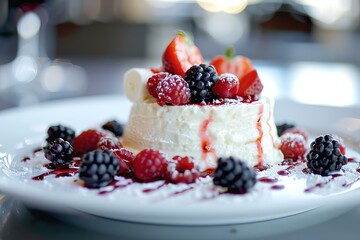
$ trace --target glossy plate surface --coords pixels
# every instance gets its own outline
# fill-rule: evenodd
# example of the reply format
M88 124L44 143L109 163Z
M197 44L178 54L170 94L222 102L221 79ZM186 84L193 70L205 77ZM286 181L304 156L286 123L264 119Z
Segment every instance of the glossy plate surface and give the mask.
M351 162L344 169L340 176L323 177L304 173L305 164L298 165L293 168L286 166L276 166L258 173L259 178L263 177L271 180L259 181L251 192L243 195L221 194L213 188L210 176L205 178L192 185L180 184L165 184L161 181L150 183L132 183L118 176L115 189L111 186L99 190L83 188L78 180L78 175L63 177L47 176L41 181L31 180L35 176L50 171L42 166L48 162L40 153L34 154L33 150L42 146L48 126L60 123L74 128L78 132L93 127L98 127L107 120L116 119L125 123L130 110L131 104L123 98L114 96L101 96L55 102L29 108L8 110L0 113L0 191L14 196L27 203L42 209L50 209L55 212L71 209L106 218L136 222L172 225L218 225L252 223L283 218L311 211L321 206L336 206L339 199L346 204L342 206L345 211L356 205L359 194L357 189L360 185L357 162ZM357 122L360 117L352 108L337 108L303 105L290 102L278 101L274 118L279 122L286 120L303 126L317 133L340 133L348 146L347 155L355 160L360 159L357 149L359 144ZM282 170L288 170L288 175L277 174ZM27 156L31 156L29 161L22 161ZM332 121L324 121L331 116Z

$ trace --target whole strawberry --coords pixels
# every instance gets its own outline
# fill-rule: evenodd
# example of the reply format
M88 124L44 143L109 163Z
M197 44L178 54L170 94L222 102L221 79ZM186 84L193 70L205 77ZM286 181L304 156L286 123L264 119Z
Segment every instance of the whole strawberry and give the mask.
M307 150L307 145L305 140L303 136L297 133L284 133L280 138L281 142L280 147L280 149L284 156L284 159L290 159L295 160L302 159Z
M236 56L233 48L227 48L224 55L219 55L212 59L210 63L210 65L214 66L219 76L220 75L225 73L229 73L233 74L240 79L241 78L253 68L251 61L247 58L243 56L239 55Z
M203 58L201 54L199 49L193 43L188 35L184 32L179 32L175 37L170 43L167 47L163 55L162 60L164 71L184 77L186 72L191 66L196 65L203 63Z

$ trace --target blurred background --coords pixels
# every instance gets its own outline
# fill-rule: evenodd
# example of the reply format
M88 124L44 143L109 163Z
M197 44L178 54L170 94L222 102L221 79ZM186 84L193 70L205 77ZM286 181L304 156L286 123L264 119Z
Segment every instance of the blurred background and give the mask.
M222 54L228 46L233 46L238 54L250 57L257 68L265 87L264 94L280 98L287 98L304 103L337 106L360 105L360 75L359 71L360 63L360 0L183 0L0 0L0 109L28 105L58 99L91 95L114 94L122 94L122 76L126 70L132 67L159 67L163 51L179 29L184 30L193 35L195 43L201 51L205 59L209 61L216 55Z

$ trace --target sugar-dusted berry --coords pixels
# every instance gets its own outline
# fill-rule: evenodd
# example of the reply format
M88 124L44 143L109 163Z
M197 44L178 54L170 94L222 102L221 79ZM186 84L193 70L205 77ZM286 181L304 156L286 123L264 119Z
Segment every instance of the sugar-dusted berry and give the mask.
M283 154L285 159L289 159L296 160L303 158L307 150L307 145L305 140L303 136L299 134L295 133L284 133L280 138L281 142L280 147L280 149Z
M158 97L157 88L159 83L163 80L170 76L170 73L166 72L159 72L154 74L148 79L147 84L147 89L151 96L152 96L157 99Z
M69 142L61 138L58 138L53 141L48 143L47 144L44 148L44 150L45 158L49 160L54 164L55 168L64 168L68 167L71 159L73 155L73 148Z
M120 168L117 174L119 175L126 176L130 176L132 172L132 168L133 162L135 158L134 154L130 151L124 148L119 148L121 149L117 149L113 150L114 155L117 159L119 161L120 167Z
M167 172L167 178L170 182L175 183L185 183L189 184L195 182L197 178L201 177L200 176L200 172L199 168L194 162L192 157L184 156L186 157L176 156L174 157L173 157L172 161L169 161Z
M223 98L235 98L237 95L238 90L239 86L239 82L238 78L234 75L229 73L225 73L220 75L218 80L214 85L212 89L213 93L217 96Z
M188 103L190 98L190 91L188 83L181 77L177 75L170 75L158 83L158 85L156 89L158 95L157 99L158 105L162 106L166 104L178 105L182 105Z
M74 144L73 142L74 151L81 154L97 149L100 141L104 136L105 138L105 134L97 130L93 129L89 129L89 130L84 131L74 138Z
M139 180L146 181L154 181L160 179L165 175L167 168L168 163L164 153L160 151L152 149L144 149L137 154L133 162L133 168L134 174Z

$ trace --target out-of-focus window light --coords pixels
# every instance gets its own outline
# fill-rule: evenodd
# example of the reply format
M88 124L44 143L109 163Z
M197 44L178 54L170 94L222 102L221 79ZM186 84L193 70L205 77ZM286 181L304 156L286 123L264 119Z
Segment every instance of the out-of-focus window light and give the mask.
M248 0L225 0L227 1L221 0L197 0L198 5L207 11L212 12L223 12L232 14L236 14L241 12L246 8L248 4Z
M293 83L290 88L290 95L296 100L303 103L320 105L341 106L345 106L354 105L357 101L359 85L358 84L359 73L356 67L348 64L340 64L332 65L334 64L294 63L289 69L289 81Z
M295 0L295 2L303 5L306 11L315 21L315 23L322 27L330 29L351 29L357 26L359 18L360 8L360 4L358 0L302 0Z

